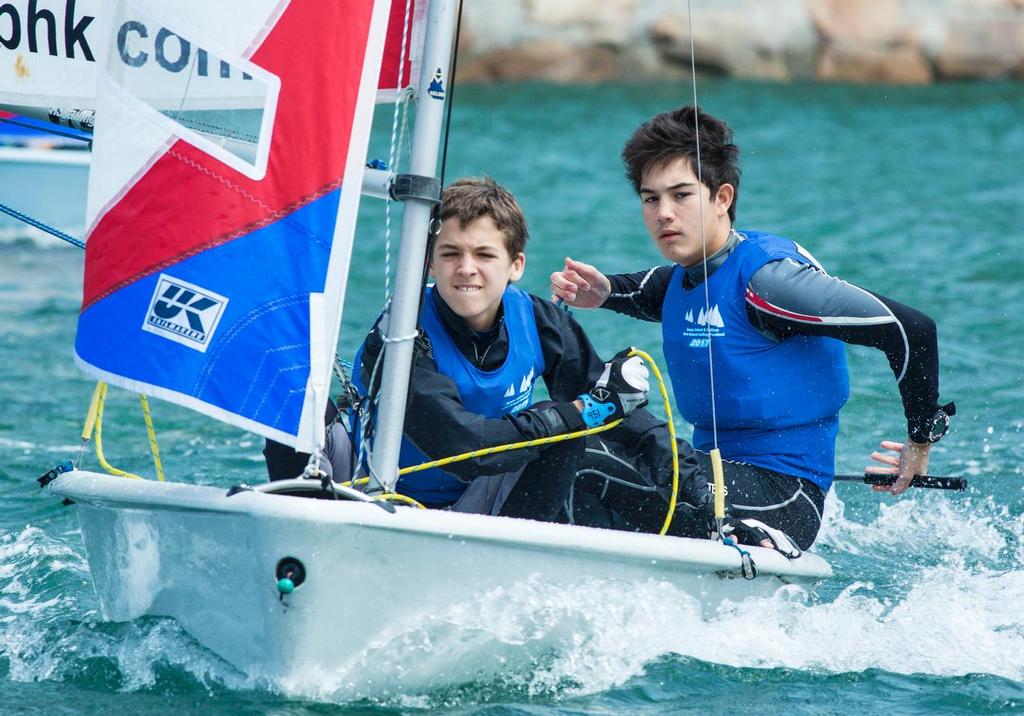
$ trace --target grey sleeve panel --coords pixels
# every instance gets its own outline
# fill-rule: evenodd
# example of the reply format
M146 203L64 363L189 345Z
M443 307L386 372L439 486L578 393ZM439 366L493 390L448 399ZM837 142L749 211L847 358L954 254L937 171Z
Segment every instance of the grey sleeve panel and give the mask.
M791 258L767 263L755 272L747 286L748 315L757 316L756 328L778 341L793 334L830 336L852 343L882 347L876 334L881 327L886 334L897 333L899 340L899 347L890 346L887 353L896 348L902 358L899 369L894 368L898 383L904 379L911 350L906 330L888 305L870 292L828 274L818 266L799 262Z
M747 315L752 325L769 339L780 341L795 335L827 336L853 344L874 347L884 352L899 386L911 435L937 408L939 367L936 325L933 320L920 311L827 274L819 268L790 259L767 263L753 275L746 288Z
M814 265L801 263L792 259L784 259L767 263L755 273L748 284L748 305L757 296L768 305L754 304L754 308L799 322L835 325L876 325L896 322L896 317L884 304L869 292L829 274Z

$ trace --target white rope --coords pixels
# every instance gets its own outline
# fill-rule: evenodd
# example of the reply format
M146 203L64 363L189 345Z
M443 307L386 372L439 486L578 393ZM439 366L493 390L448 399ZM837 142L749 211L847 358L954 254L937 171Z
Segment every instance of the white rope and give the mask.
M381 336L384 343L399 343L414 340L419 336L419 332L414 330L411 334L399 337L391 337L385 336L382 332Z
M408 31L412 0L406 0L402 31L402 41L399 62L395 101L389 150L388 169L393 176L398 173L399 168L396 164L399 139L399 114L406 115L399 110L406 105L408 97L403 89L405 62L407 53ZM389 301L390 295L391 267L391 203L390 193L385 199L385 301ZM403 130L405 125L403 118Z

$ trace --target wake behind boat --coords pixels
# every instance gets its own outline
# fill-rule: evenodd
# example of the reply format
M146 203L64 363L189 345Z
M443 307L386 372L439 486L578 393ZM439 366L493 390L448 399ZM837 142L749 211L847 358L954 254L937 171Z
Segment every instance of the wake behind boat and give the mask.
M407 7L382 1L349 8L317 1L176 3L173 18L151 1L122 1L108 18L112 45L98 59L99 84L83 302L75 358L84 371L108 383L167 400L314 455L324 446L324 422L360 193L367 184L366 153L374 100L417 98L409 173L382 173L383 194L404 200L402 242L387 328L389 337L370 485L389 492L394 488L430 213L438 198L437 162L457 3L441 1ZM343 669L372 644L388 640L393 625L421 618L433 608L537 577L568 589L583 579L666 580L691 593L712 610L724 599L768 592L783 582L813 583L832 574L827 562L812 554L788 559L776 551L748 548L761 576L745 580L743 551L723 543L405 507L319 479L233 490L180 483L133 480L74 469L55 478L49 489L75 503L97 593L106 619L129 620L148 614L171 616L201 642L243 670L299 691L314 688L318 671ZM234 100L212 106L208 83L222 79ZM141 62L159 47L165 65Z

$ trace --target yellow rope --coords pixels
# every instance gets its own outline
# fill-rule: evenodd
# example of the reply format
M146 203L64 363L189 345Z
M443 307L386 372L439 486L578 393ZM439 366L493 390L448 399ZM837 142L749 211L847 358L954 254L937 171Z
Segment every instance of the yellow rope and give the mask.
M97 458L100 466L110 474L135 479L143 479L142 477L119 469L114 467L107 461L103 451L102 436L102 419L108 385L102 380L97 382L91 400L81 435L83 445L92 439L95 433L95 442ZM150 448L154 463L158 480L165 481L164 474L151 413L147 397L140 393L139 397L145 421Z
M417 507L419 509L427 509L426 507L411 497L397 493L391 492L374 496L374 499L393 502L399 502Z
M648 364L658 383L665 410L671 446L673 474L671 493L668 510L659 535L665 535L670 527L673 519L677 503L679 484L679 468L678 449L674 424L670 403L665 383L656 363L652 357L644 351L634 348L629 355L638 355Z
M150 447L154 462L158 481L165 481L163 470L151 414L147 398L145 394L140 393L139 398L142 408Z
M609 424L574 432L486 448L403 468L398 471L399 476L459 462L496 453L556 443L579 438L609 430L620 425L623 419L617 419ZM679 463L676 436L669 398L664 380L653 358L645 352L634 348L629 355L637 355L649 365L658 383L665 409L671 444L673 475L671 494L667 514L659 535L666 534L672 522L677 503L679 484ZM423 508L421 504L406 496L398 493L385 493L377 498L405 502ZM367 484L371 478L364 476L341 484L349 487ZM716 490L717 495L723 490Z
M101 466L110 474L135 479L143 479L139 476L114 467L108 463L104 455L102 445L102 418L105 398L107 390L107 384L100 380L98 387L99 396L96 403L95 426L95 442L97 458Z
M399 476L428 469L487 455L519 449L544 445L566 441L609 430L619 425L623 419L619 419L608 424L584 430L487 448L469 452L454 456L403 468L398 471Z
M95 424L100 400L106 384L102 381L98 381L95 387L90 403L85 423L81 435L82 442L87 442L91 440Z
M416 465L400 469L399 476L470 459L486 455L565 441L608 430L620 424L623 420L619 419L603 426L575 432L486 448ZM376 499L400 502L414 505L422 509L427 509L414 499L400 493L390 492L376 496ZM367 484L371 478L365 476L341 483L344 486L349 487Z
M715 448L710 451L710 455L712 466L714 485L714 506L715 516L717 520L722 520L725 516L725 497L724 476L721 456L718 448Z

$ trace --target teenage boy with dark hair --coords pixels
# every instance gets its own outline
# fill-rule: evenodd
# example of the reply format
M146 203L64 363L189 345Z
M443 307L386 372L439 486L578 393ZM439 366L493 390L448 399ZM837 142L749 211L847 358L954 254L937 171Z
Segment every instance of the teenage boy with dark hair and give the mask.
M704 471L711 475L708 454L716 439L725 460L726 489L734 517L753 517L785 532L803 548L809 547L818 533L825 495L833 479L838 415L850 392L843 342L877 347L886 354L900 389L908 426L907 443L882 442L882 447L899 452L896 484L874 489L898 495L906 490L915 474L926 474L931 444L943 436L956 406L938 406L938 353L935 323L923 313L829 275L807 251L793 241L766 233L734 230L740 176L739 151L727 124L697 109L685 107L658 115L637 129L622 152L629 180L640 197L643 221L658 250L671 264L635 273L604 275L596 267L567 258L564 269L551 274L552 294L575 308L602 307L663 325L664 350L679 412L695 427L694 440ZM873 459L896 466L896 458L873 453ZM710 375L713 365L715 403L712 407Z

